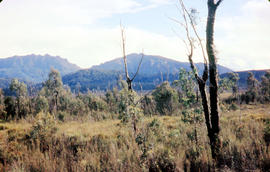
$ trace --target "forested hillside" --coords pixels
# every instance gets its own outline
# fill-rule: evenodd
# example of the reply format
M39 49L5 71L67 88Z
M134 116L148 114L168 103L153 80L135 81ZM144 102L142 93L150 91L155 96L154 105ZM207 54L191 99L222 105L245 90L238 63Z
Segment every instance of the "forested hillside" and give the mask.
M234 72L237 73L239 76L239 87L244 88L248 87L247 86L247 80L249 72L253 73L255 78L259 81L261 81L261 77L270 69L266 70L256 70L242 71ZM221 76L219 77L224 78L228 77L228 73L223 73L225 74L221 74Z

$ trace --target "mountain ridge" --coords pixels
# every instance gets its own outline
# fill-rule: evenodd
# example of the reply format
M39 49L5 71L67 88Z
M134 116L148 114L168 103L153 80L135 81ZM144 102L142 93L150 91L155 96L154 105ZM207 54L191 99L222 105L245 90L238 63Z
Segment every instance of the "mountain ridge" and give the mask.
M145 55L145 53L143 59L139 73L145 75L151 74L151 75L155 74L166 73L173 74L178 73L181 67L187 70L190 70L190 63L188 62L183 62L175 60L165 57L157 55ZM108 70L118 70L122 72L124 72L124 66L123 59L124 58L120 57L91 67L90 69L95 69L95 70L99 69ZM127 59L128 71L131 73L135 73L137 69L137 67L140 61L142 54L139 54L133 53L128 55L127 54ZM232 72L232 70L228 68L221 65L218 65L218 69L220 73L221 74L225 73ZM204 63L196 63L199 73L202 73L204 67Z
M81 91L85 92L89 89L100 90L112 89L112 87L117 86L117 82L120 78L124 79L125 75L123 58L120 57L115 59L92 67L88 69L80 70L74 73L63 76L63 83L70 86L73 91L79 83L81 87ZM178 74L181 67L189 71L191 70L189 62L181 62L164 57L160 56L144 55L142 63L139 71L137 76L133 82L133 86L135 90L151 90L164 81L168 81L171 82L178 79ZM142 54L136 54L135 53L127 55L127 62L129 74L132 78L136 71L141 59ZM232 72L232 70L223 66L219 65L217 66L223 75L223 73ZM196 63L196 65L200 74L203 72L204 67L204 63Z
M64 59L58 56L52 56L48 54L43 55L29 54L31 55L19 56L14 56L0 59L0 78L18 78L23 80L37 83L40 82L44 81L46 79L48 74L51 69L52 68L56 69L63 75L74 72L80 69L82 69L76 65L71 63L66 59Z

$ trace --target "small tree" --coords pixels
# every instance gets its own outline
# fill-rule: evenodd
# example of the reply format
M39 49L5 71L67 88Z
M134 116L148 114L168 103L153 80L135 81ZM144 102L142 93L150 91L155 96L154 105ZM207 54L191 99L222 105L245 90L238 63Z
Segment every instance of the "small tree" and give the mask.
M237 95L238 89L238 85L239 77L238 73L236 73L230 72L229 74L228 72L228 77L230 82L229 83L232 90L233 96L236 97Z
M6 119L6 114L4 100L4 95L2 90L0 87L0 118L2 119Z
M43 89L40 93L45 95L44 96L48 99L49 102L50 112L54 111L56 112L58 107L59 97L59 96L64 89L63 86L62 80L60 74L57 70L53 69L52 68L49 74L48 79L49 80L45 81Z
M179 74L179 80L174 81L173 85L180 87L179 94L179 100L184 106L184 107L188 108L193 104L196 102L196 93L195 91L196 87L195 82L196 82L193 74L192 71L188 72L185 69L181 68Z
M10 90L15 92L16 98L16 113L19 118L26 116L27 110L26 111L27 97L27 89L26 85L22 82L18 81L17 79L13 79L11 82L10 86Z
M156 103L156 108L158 112L162 115L169 115L171 114L177 109L178 105L178 98L176 90L175 90L170 86L169 82L166 81L156 88L152 94Z
M246 103L249 103L250 101L252 102L256 101L256 100L258 97L258 89L259 83L257 79L255 78L253 73L251 72L249 72L248 75L247 80L247 84L246 99Z
M261 87L261 96L265 99L263 100L269 102L270 100L270 71L267 71L263 77L262 75L260 87Z

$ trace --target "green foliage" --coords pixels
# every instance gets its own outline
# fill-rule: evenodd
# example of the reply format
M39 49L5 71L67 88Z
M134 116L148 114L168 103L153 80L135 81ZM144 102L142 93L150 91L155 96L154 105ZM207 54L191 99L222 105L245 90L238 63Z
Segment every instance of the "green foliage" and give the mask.
M48 101L45 96L40 95L36 97L35 102L35 107L36 113L38 113L42 111L47 112L48 112L49 108L49 104Z
M122 81L123 85L122 89L120 92L119 114L119 118L123 124L130 126L133 130L133 131L136 135L138 128L137 126L141 119L143 115L142 111L140 106L139 97L135 91L132 91L128 90L127 86Z
M164 82L154 90L152 94L156 103L156 108L158 112L162 115L171 115L176 111L179 104L178 103L178 96L176 90L173 89L168 82Z
M221 79L219 79L219 92L222 93L225 91L230 91L228 90L232 91L233 96L236 97L236 95L238 91L238 82L240 78L239 77L238 73L237 73L229 72L231 73L227 73L226 77Z
M179 100L185 108L189 108L190 106L196 102L196 95L195 91L196 87L196 83L194 75L192 72L193 71L187 72L185 69L181 68L179 74L179 80L175 81L174 80L174 85L180 87L179 98L180 96Z
M8 118L14 119L16 115L16 105L15 101L13 97L8 97L10 96L4 98L6 99L4 101L6 114L5 118L4 116L5 120L10 119Z
M247 104L250 102L255 102L258 98L258 87L259 89L258 85L259 83L257 79L255 78L253 73L249 72L248 74L247 81L247 90L245 94L245 100Z
M80 96L81 101L82 99L81 106L84 104L85 104L89 111L106 111L108 108L106 101L99 97L91 94L89 91L87 94Z
M107 98L105 99L107 104L108 104L109 111L114 113L118 113L119 112L118 107L119 109L119 104L118 106L120 99L120 97L119 92L117 88L113 88L113 89L111 92L110 90L106 92L105 97Z
M6 119L7 113L5 108L4 97L1 87L0 89L0 119Z
M58 120L64 122L65 120L65 116L69 115L65 112L59 111L61 112L58 112L57 116Z
M261 89L260 93L261 93L262 98L264 102L270 102L270 71L266 71L265 75L263 77L262 75L260 87Z
M156 114L156 103L153 96L151 95L145 95L142 100L141 102L141 106L144 114L146 116L151 116L155 114Z
M240 108L234 103L231 103L230 107L229 105L229 110L232 110L234 111Z
M18 118L25 117L27 114L29 110L27 105L29 100L28 99L27 94L28 94L26 85L22 82L18 81L17 79L13 79L11 82L10 86L10 90L14 92L15 92L16 98L16 114Z
M59 104L59 97L62 95L64 95L64 90L62 80L60 74L57 70L53 69L51 69L51 71L48 76L48 78L45 82L42 89L39 94L46 97L48 101L49 105L49 110L52 114L55 111L57 111Z
M35 123L32 127L31 131L30 132L30 138L36 140L34 139L39 139L41 141L45 141L43 140L47 138L51 135L56 132L56 127L55 129L56 123L54 117L48 113L40 112L40 114L39 112L35 118Z

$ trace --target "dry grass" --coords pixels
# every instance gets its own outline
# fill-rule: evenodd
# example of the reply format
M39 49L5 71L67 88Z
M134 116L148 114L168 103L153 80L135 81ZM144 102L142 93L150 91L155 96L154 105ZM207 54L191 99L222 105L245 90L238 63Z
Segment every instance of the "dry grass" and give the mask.
M63 135L71 137L76 136L90 137L101 134L107 136L113 136L119 130L120 120L106 120L97 122L91 121L84 122L78 121L70 121L62 123L58 123L56 127L57 127L57 131L56 135L60 136ZM221 121L234 120L238 120L242 121L249 120L261 120L270 118L270 106L268 103L267 105L263 104L256 105L242 105L239 110L221 113ZM26 132L30 130L32 126L32 124L26 121L22 120L18 122L0 122L0 137L5 133L10 130L18 131L22 132ZM155 117L149 117L143 119L142 123L148 123L156 118L160 120L168 129L172 128L176 128L179 124L181 117L173 116L157 116Z
M268 104L258 104L246 105L247 104L239 106L239 109L235 111L230 111L223 113L221 113L221 119L224 120L238 120L242 121L249 120L260 120L269 119L270 117L270 105Z
M143 118L140 124L140 133L146 138L145 145L137 145L131 129L127 126L123 126L119 120L107 120L95 122L91 121L74 121L60 122L56 123L56 132L46 138L42 143L43 149L39 147L28 148L27 141L23 140L21 136L28 135L32 128L32 123L24 121L0 123L0 149L6 152L1 156L9 158L10 168L24 169L29 169L33 167L37 169L42 165L44 170L51 163L51 171L66 171L68 166L75 171L107 171L146 171L150 168L158 168L163 167L167 169L174 168L178 168L180 172L185 166L192 171L203 171L208 169L211 157L206 130L204 122L197 124L198 140L198 145L194 140L193 136L194 128L194 124L184 123L180 117L172 116L158 116ZM229 166L229 169L233 171L239 171L247 169L252 170L257 170L263 168L265 159L266 168L270 159L270 155L266 151L266 146L263 140L264 120L270 117L270 105L242 105L238 110L234 111L225 112L221 114L221 139L223 146L223 163ZM155 118L160 123L158 127L149 127L149 125ZM146 149L144 162L141 158L144 149ZM13 139L14 136L20 139ZM24 143L26 147L21 147ZM42 157L42 164L40 160Z
M59 135L57 136L64 135L70 137L77 136L86 138L90 138L96 135L102 135L110 137L110 136L114 136L117 131L119 128L119 126L120 120L104 120L106 121L92 122L86 122L82 123L77 121L67 122L57 125L58 130L56 134Z

